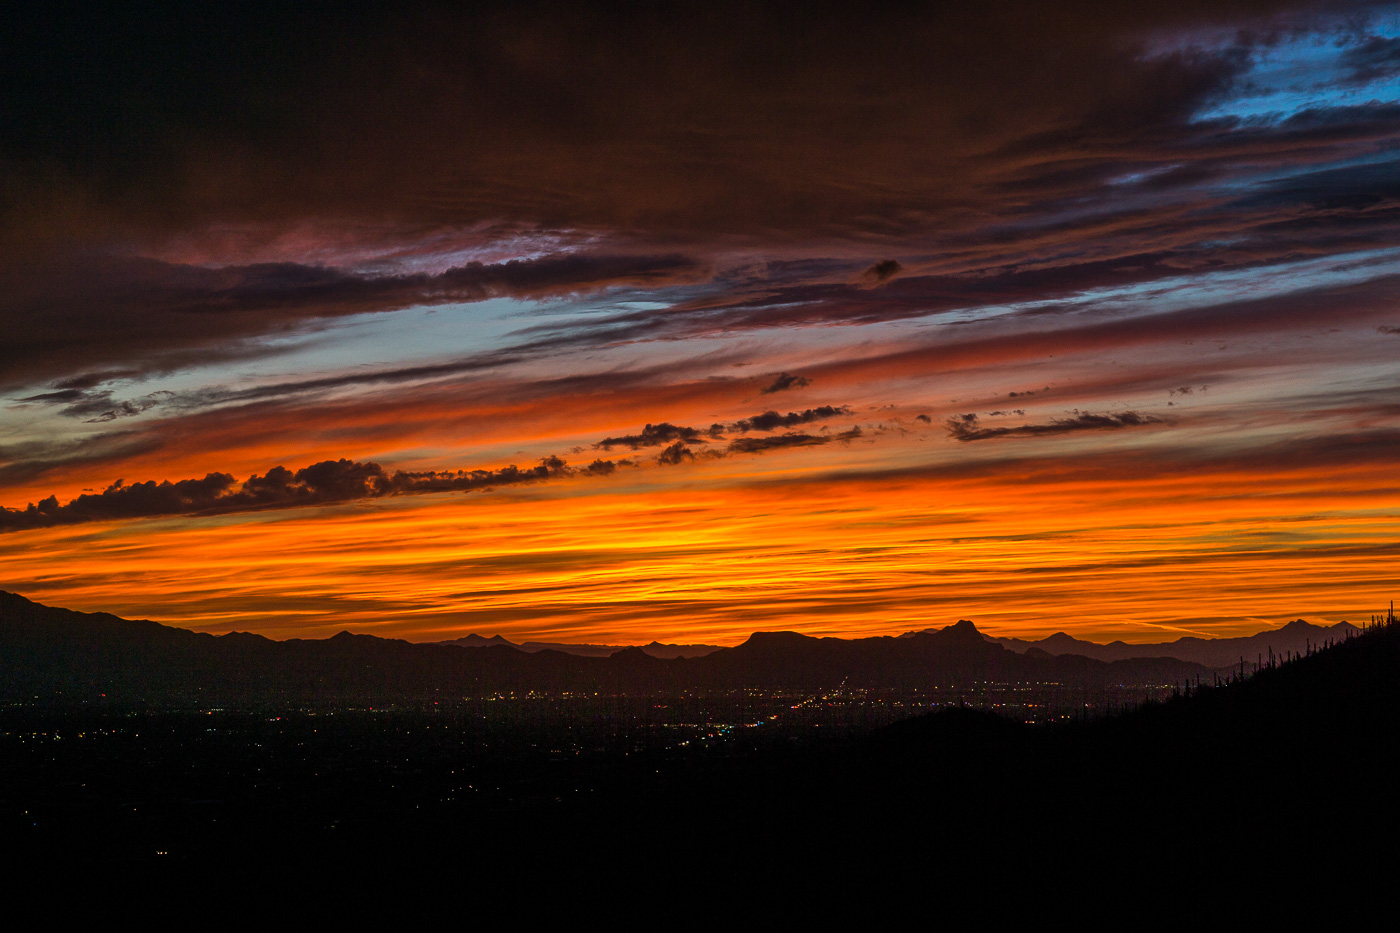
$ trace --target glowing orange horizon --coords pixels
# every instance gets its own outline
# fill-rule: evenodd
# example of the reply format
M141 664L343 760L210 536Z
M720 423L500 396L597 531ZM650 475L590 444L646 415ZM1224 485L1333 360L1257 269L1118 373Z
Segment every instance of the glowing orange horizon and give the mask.
M959 476L916 468L867 477L803 468L801 457L774 454L473 493L365 500L343 505L210 517L179 517L52 528L0 536L0 577L5 587L47 604L140 617L207 631L248 630L276 637L324 637L344 629L424 641L478 634L563 642L735 644L757 630L795 629L814 635L887 635L969 619L990 634L1040 637L1062 629L1089 640L1161 641L1185 635L1246 635L1300 616L1323 622L1364 619L1398 587L1400 574L1376 578L1400 535L1400 497L1387 464L1246 471L1233 465L1133 478L1113 475L1121 465L1078 458L1039 464L1024 475ZM840 455L848 468L870 454L853 447Z

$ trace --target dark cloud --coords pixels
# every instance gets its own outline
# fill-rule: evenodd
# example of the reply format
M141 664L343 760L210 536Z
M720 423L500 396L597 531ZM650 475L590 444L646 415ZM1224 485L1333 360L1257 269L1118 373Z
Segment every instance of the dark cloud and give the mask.
M0 486L27 482L54 471L100 465L112 465L159 450L167 439L147 433L119 430L112 430L70 441L48 440L30 440L0 445Z
M862 274L862 278L878 283L884 283L905 269L898 261L890 259L878 262L866 269Z
M388 473L376 463L345 460L323 461L294 472L279 465L240 484L228 473L209 473L204 479L126 484L119 479L101 493L86 493L61 506L53 495L22 510L0 509L0 530L11 531L103 520L158 516L205 515L339 503L385 496L488 489L575 474L608 475L616 466L601 459L578 471L556 456L543 458L537 466L523 469L513 465L494 470L403 472Z
M1400 326L1388 325L1381 325L1377 327L1378 332L1385 334L1400 334Z
M236 482L232 475L220 473L210 473L204 479L157 483L153 481L124 485L120 479L100 494L84 494L62 506L54 495L48 497L22 511L7 509L0 513L0 530L17 530L108 519L185 514L207 510L223 499Z
M656 457L656 462L661 465L677 465L687 460L695 460L695 454L682 443L678 441L665 449Z
M321 461L296 471L278 465L239 484L230 473L211 473L202 479L127 484L119 479L100 493L86 493L62 505L53 495L24 509L0 508L0 532L106 520L155 516L200 515L341 503L380 497L448 492L467 492L571 476L609 477L621 467L637 467L637 461L596 459L582 467L574 467L556 455L543 457L536 466L450 471L387 471L376 463L345 459ZM766 438L742 438L730 443L725 451L709 450L701 455L719 458L728 454L751 454L784 447L817 446L862 436L859 426L846 432L820 435L789 434ZM675 440L655 458L659 465L675 466L698 457L683 440ZM666 424L647 426L639 437L684 437L695 431ZM0 461L12 452L0 446ZM7 478L6 469L0 469L0 480ZM849 411L844 409L833 409L831 415ZM31 475L43 472L42 463ZM624 446L653 446L639 443Z
M646 424L642 432L638 434L604 438L593 446L610 451L614 446L625 446L634 450L644 447L657 446L674 442L705 443L702 432L695 428L678 426L663 422L659 424Z
M117 400L111 391L74 388L60 388L53 391L21 398L17 400L28 403L43 402L62 405L60 412L66 415L80 417L87 415L93 416L83 419L88 423L102 423L141 414L175 397L175 392L162 390L132 399Z
M596 448L610 450L615 446L626 446L633 450L677 442L685 444L707 443L707 439L721 439L726 431L738 431L742 433L753 431L770 431L814 422L850 413L847 406L821 406L802 411L783 414L771 410L729 424L715 423L705 430L667 423L647 424L640 434L608 437L595 444Z
M1377 163L1290 173L1287 177L1261 185L1250 195L1233 200L1224 206L1225 211L1250 213L1283 210L1292 215L1281 218L1276 214L1270 218L1272 230L1277 232L1304 227L1316 228L1334 225L1339 214L1352 217L1354 231L1365 225L1380 225L1393 230L1400 209L1400 162L1394 159ZM1392 124L1400 120L1400 104L1388 107L1383 119Z
M1287 330L1363 323L1373 326L1377 317L1388 316L1392 297L1400 283L1400 275L1383 274L1366 281L1304 289L1277 296L1249 297L1169 311L1116 318L1095 315L1045 322L1050 326L1008 328L999 332L988 328L970 339L931 341L915 348L820 365L816 372L844 380L862 377L883 378L893 373L935 371L941 368L992 362L1011 367L1021 360L1046 358L1060 354L1094 354L1120 348L1149 345L1161 341L1220 340L1228 337L1261 335ZM1045 389L1007 393L1013 399L1049 390Z
M1345 80L1350 84L1366 84L1384 78L1400 74L1400 37L1388 37L1376 35L1370 37L1364 42L1345 51L1342 56L1342 64L1350 71Z
M770 394L791 389L801 388L811 385L811 379L798 375L794 375L784 372L779 374L771 384L761 390L761 394Z
M852 413L848 406L821 406L798 412L789 412L783 415L771 410L733 423L729 428L744 433L751 431L771 431L781 428L796 426Z
M118 373L149 372L261 351L240 342L289 329L302 322L404 307L479 300L498 296L541 297L621 285L663 284L696 274L695 261L678 255L567 255L489 264L470 262L436 273L364 273L284 262L212 268L101 254L53 258L47 265L10 271L9 278L24 277L25 283L0 293L0 313L12 322L0 355L0 384L58 375L70 370L115 362L134 364ZM64 388L92 388L96 374L62 378L55 385ZM8 284L0 268L0 284Z
M970 413L956 416L945 421L949 436L961 441L974 441L1005 437L1046 436L1082 431L1113 430L1162 423L1162 419L1132 411L1112 414L1075 413L1072 417L1054 420L1045 424L1030 424L1013 427L1002 427L990 428L982 427L978 415Z
M785 449L797 447L823 446L835 441L846 442L862 436L861 430L858 426L838 434L813 435L802 433L792 433L760 438L740 438L733 441L727 447L728 453L747 454L754 454L776 449Z
M671 338L749 328L888 321L1004 303L1070 300L1094 288L1125 287L1189 273L1249 269L1329 253L1392 247L1400 236L1400 162L1375 159L1375 147L1400 144L1400 105L1367 104L1349 107L1313 108L1272 126L1185 124L1179 141L1158 140L1164 151L1090 161L1075 178L1029 178L1007 183L1007 193L1039 205L1035 212L982 231L962 231L955 245L933 237L922 242L933 258L874 291L857 285L806 278L728 282L722 294L669 306L664 312L642 311L609 317L591 339L605 333L610 340ZM1328 160L1364 157L1367 164L1328 168ZM988 190L981 208L997 215L999 196ZM1105 208L1086 212L1082 204L1090 190ZM1044 306L1032 313L1057 314L1063 310ZM1125 184L1124 175L1142 174L1142 181ZM1011 228L1023 235L1008 239Z
M927 424L931 424L932 420L930 416L926 414L918 414L915 420L917 420Z
M11 386L87 378L96 371L159 372L268 352L261 340L337 315L499 295L552 296L619 285L650 287L714 280L664 309L629 310L538 338L532 350L790 325L882 321L1014 301L1042 301L1194 271L1241 269L1310 255L1394 245L1398 232L1394 161L1376 160L1400 139L1400 109L1381 102L1309 109L1277 122L1196 116L1244 87L1252 64L1285 29L1352 42L1342 58L1357 82L1395 73L1395 39L1366 33L1369 5L1258 2L1134 4L1069 0L1054 5L911 5L873 17L832 6L795 15L784 5L713 10L670 3L622 13L548 4L398 5L392 18L370 8L229 9L204 3L148 15L116 5L69 15L58 2L14 18L0 33L8 131L0 135L0 308L10 325L0 375ZM453 235L487 246L556 234L576 247L516 262L469 262L426 273L412 260ZM208 246L231 229L258 243L277 261L234 261ZM711 266L737 239L784 258L728 270ZM1203 35L1233 35L1224 47L1191 47ZM807 378L782 375L767 391L804 386Z
M556 3L445 5L404 2L388 17L378 8L171 6L154 17L116 5L68 13L56 2L14 19L3 32L10 126L0 146L8 177L11 227L99 226L191 229L217 220L280 221L303 217L400 218L489 224L507 216L576 227L681 231L818 230L867 216L897 217L887 206L952 218L981 195L982 167L964 163L1028 138L1122 143L1181 121L1234 80L1249 63L1241 51L1144 56L1142 38L1155 29L1266 25L1284 10L1276 3L1133 5L1067 0L1052 7L985 9L919 4L870 17L834 6L797 13L789 5L583 9Z
M744 438L736 439L728 445L728 451L733 453L750 454L776 449L810 446L820 446L829 442L831 438L824 436L817 436L801 433L793 433L760 438Z

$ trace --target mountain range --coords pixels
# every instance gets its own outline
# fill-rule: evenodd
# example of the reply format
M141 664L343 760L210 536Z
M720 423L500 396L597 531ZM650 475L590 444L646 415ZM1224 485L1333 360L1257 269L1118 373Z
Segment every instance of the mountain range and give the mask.
M599 644L529 641L514 643L499 635L485 637L474 633L463 637L434 643L471 648L502 646L512 647L528 653L550 650L585 657L607 657L633 646L603 645ZM640 650L653 657L665 659L700 657L721 650L721 646L698 644L667 644L654 641L646 645L640 646Z
M1243 660L1250 666L1274 656L1304 654L1329 642L1337 642L1358 634L1362 629L1346 621L1329 626L1319 626L1297 619L1279 628L1242 637L1220 638L1183 637L1170 642L1130 644L1121 641L1099 644L1078 639L1064 632L1058 632L1043 639L1032 641L1014 638L986 636L992 641L1018 653L1039 650L1052 655L1077 655L1108 662L1140 658L1173 658L1197 663L1212 668L1229 668Z
M249 633L208 634L100 613L90 614L43 606L12 593L0 593L0 699L56 697L84 701L174 703L235 706L319 700L386 702L487 695L494 692L681 693L746 689L940 689L986 683L1035 683L1088 688L1212 681L1216 671L1199 661L1161 656L1094 658L1087 653L1095 648L1122 652L1122 646L1096 646L1063 635L1031 644L987 638L970 621L895 637L819 638L792 632L757 632L737 647L716 649L702 656L664 658L637 646L593 658L545 647L530 652L500 639L470 650L458 644L424 644L343 632L329 638L275 640ZM1218 667L1231 667L1245 646L1271 644L1279 655L1296 641L1317 645L1344 637L1347 629L1315 627L1299 622L1266 636L1221 641ZM1077 653L1053 653L1072 644ZM1198 647L1186 638L1176 645Z

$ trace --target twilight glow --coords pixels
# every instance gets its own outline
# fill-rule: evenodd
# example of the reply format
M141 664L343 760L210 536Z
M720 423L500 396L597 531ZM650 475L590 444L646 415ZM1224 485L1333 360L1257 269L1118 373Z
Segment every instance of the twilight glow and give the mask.
M345 628L424 641L497 632L513 640L735 644L756 629L844 635L891 634L970 618L990 634L1165 640L1184 634L1243 635L1302 615L1316 622L1365 619L1400 588L1400 20L1395 4L1055 4L831 14L803 6L645 7L616 15L528 3L455 12L407 4L384 16L323 10L186 9L159 25L121 8L74 25L56 7L17 27L0 149L0 587L48 604L159 620L193 629L321 638Z

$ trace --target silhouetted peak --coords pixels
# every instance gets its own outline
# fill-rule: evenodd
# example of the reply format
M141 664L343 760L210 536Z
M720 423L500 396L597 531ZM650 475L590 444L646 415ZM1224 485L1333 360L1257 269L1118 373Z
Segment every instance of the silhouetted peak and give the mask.
M947 636L953 636L960 640L975 640L979 642L983 641L982 635L972 621L964 619L944 628L941 633Z
M251 643L255 642L259 643L271 641L264 636L253 633L241 631L231 631L217 637L228 642Z
M748 645L773 647L797 644L815 640L809 636L793 631L759 631L751 634L744 644Z
M502 636L498 634L489 637L485 637L472 633L462 637L441 642L439 644L467 647L490 647L500 645L505 645L515 647L514 643L507 640Z
M1080 640L1075 638L1067 633L1062 631L1058 631L1041 640L1042 643L1058 644L1069 643L1079 644Z
M656 658L649 654L640 647L636 646L627 646L608 656L613 660L634 663L658 663Z
M1317 627L1300 618L1290 622L1281 627L1278 631L1288 633L1296 633L1309 631Z

